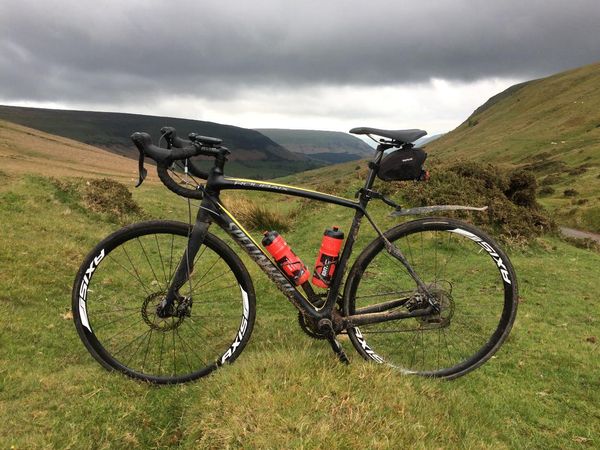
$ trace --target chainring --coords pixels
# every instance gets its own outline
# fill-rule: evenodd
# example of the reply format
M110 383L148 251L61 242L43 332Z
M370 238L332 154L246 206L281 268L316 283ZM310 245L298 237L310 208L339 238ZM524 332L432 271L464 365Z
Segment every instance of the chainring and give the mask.
M314 339L321 340L326 339L326 335L316 331L316 324L314 330L310 324L305 317L300 311L298 314L298 322L302 330L310 337Z

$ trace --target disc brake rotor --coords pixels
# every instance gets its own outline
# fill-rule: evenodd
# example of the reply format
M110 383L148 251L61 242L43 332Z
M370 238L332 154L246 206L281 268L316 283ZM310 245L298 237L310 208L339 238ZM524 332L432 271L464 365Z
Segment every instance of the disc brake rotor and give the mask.
M191 300L185 298L176 306L174 306L174 314L169 314L169 316L162 318L158 316L157 309L161 303L165 296L165 292L157 292L150 295L143 301L141 312L143 320L149 327L157 331L166 332L173 330L179 327L183 321L185 317L190 315Z
M449 282L440 281L429 286L428 289L432 299L439 311L434 314L425 316L417 317L422 326L427 326L427 328L440 328L449 326L452 317L454 313L455 304L451 294L452 286Z

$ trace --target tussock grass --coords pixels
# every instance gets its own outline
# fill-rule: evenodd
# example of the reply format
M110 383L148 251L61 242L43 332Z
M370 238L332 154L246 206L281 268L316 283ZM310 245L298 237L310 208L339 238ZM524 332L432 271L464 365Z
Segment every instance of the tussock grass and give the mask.
M244 197L228 198L225 206L248 230L263 231L275 230L279 232L285 232L289 230L294 217L293 212L286 215L270 208L268 204L261 204L250 200Z
M563 240L575 246L576 247L595 251L600 253L600 243L590 238L578 238L563 236Z
M83 197L84 201L93 212L104 213L117 218L122 218L128 215L140 214L141 210L140 206L133 200L132 195L126 186L119 182L109 179L104 178L99 180L91 180L86 182Z

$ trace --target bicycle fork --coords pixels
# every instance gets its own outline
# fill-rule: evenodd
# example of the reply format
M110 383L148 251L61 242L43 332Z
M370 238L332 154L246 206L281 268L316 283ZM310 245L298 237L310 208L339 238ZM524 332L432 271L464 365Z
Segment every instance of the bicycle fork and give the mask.
M198 211L196 221L189 234L187 245L181 260L177 268L164 298L157 308L157 315L162 318L177 315L178 312L174 310L175 299L181 299L179 291L188 281L190 276L194 269L194 260L207 234L211 221L210 212L212 211L203 204Z

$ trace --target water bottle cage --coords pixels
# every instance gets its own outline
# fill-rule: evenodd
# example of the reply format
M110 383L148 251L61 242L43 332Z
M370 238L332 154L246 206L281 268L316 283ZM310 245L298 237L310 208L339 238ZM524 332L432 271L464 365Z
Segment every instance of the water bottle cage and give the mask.
M285 257L276 262L283 269L285 274L295 283L296 283L304 273L303 267L301 262L291 262ZM291 276L285 269L287 268L291 274ZM300 266L300 267L296 269L296 266Z
M333 257L330 261L322 263L318 269L316 267L315 270L314 275L320 280L324 283L328 285L331 281L331 277L330 270L331 266L335 266L337 263L339 258L337 257ZM327 275L330 279L324 278L326 277L322 275L323 269L327 269Z

